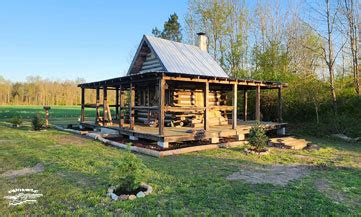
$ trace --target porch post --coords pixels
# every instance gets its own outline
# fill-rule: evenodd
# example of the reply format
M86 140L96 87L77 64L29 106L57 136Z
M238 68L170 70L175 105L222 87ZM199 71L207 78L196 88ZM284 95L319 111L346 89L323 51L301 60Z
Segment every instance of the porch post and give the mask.
M248 108L248 94L247 89L244 89L243 104L243 120L246 121L247 121L248 117L247 118Z
M107 88L105 85L103 88L103 126L106 126L107 112Z
M100 90L98 86L96 89L96 115L95 124L98 125L99 125L99 118L100 114L99 111L100 95Z
M120 117L119 116L119 87L116 87L115 90L116 91L115 96L115 106L116 112L115 110L116 114L116 118Z
M282 108L283 110L282 105L282 84L278 89L278 122L281 123L283 122L282 115Z
M121 84L119 88L120 94L119 100L120 104L120 111L119 116L120 114L119 119L119 126L121 129L124 125L124 94Z
M232 129L236 129L237 127L237 95L238 81L236 81L236 82L233 86L233 104L232 121Z
M159 86L158 84L159 92L158 90L159 96L159 104L158 115L158 119L159 135L164 135L164 117L165 119L164 113L165 95L165 81L162 76L159 80Z
M129 123L130 129L133 130L134 128L134 120L135 122L134 118L135 114L134 116L135 99L135 87L133 83L130 83L130 98L129 115L129 120L130 118Z
M256 90L256 95L255 110L255 117L256 121L260 121L261 117L260 119L260 85L257 85Z
M81 89L81 116L80 121L83 122L85 121L85 89L83 86Z
M209 130L208 115L209 107L208 109L209 105L209 83L208 80L205 84L204 91L204 118L203 116L204 120L204 130Z

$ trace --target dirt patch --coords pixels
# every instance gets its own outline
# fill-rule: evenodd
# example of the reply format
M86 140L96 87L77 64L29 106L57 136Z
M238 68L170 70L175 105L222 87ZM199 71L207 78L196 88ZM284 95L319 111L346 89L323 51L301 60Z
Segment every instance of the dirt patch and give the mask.
M66 145L73 144L75 145L82 146L86 145L89 141L88 139L80 137L81 136L71 135L59 135L61 136L57 136L54 138L55 142L61 145Z
M0 177L5 177L14 178L16 177L29 175L42 172L44 171L44 166L42 164L38 163L33 167L28 167L17 170L10 170L5 172L0 175Z
M270 184L283 186L287 185L290 181L299 179L309 174L310 170L307 166L297 165L292 166L280 165L274 165L270 166L247 166L242 168L241 171L233 173L227 177L227 180L243 180L252 184Z
M353 206L357 206L361 201L358 200L354 198L349 197L343 192L337 190L333 188L331 184L328 180L324 179L319 179L314 182L315 186L319 192L323 194L330 199L337 202L337 203L341 203L347 205Z

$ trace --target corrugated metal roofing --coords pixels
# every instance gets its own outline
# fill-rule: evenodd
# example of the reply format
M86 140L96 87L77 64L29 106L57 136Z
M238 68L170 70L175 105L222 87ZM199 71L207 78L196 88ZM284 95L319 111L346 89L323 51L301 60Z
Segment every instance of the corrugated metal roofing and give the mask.
M179 73L186 74L206 76L221 77L229 77L213 58L210 54L202 50L196 46L181 43L163 39L152 36L144 36L140 46L141 47L145 41L151 49L156 55L159 59L167 72ZM132 64L130 67L134 66Z

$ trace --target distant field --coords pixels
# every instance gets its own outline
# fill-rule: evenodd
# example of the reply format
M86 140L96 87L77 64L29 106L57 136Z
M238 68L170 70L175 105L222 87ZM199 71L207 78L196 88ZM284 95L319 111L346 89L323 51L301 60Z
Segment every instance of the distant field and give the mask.
M51 106L51 111L50 109L49 113L50 124L67 124L76 123L80 117L80 106ZM0 106L0 121L7 121L16 115L20 115L25 121L30 121L33 116L38 112L45 114L43 106ZM95 109L91 109L87 108L86 111L86 119L94 119Z

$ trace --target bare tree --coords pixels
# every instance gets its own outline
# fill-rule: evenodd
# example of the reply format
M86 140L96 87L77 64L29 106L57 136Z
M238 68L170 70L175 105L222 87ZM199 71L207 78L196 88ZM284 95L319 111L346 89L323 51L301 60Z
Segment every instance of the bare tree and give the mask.
M338 38L342 35L339 34L337 35L336 23L339 19L339 7L338 1L333 0L324 0L323 4L315 3L318 5L311 4L307 4L313 13L317 17L311 16L309 17L310 21L309 20L310 27L312 27L319 36L324 40L324 44L321 48L322 52L321 54L326 65L329 76L329 87L332 103L333 111L336 118L338 113L337 104L337 99L335 85L335 70L336 62L338 55L342 50L346 42L346 41L340 43L339 40L334 39ZM335 41L339 42L339 43L335 43Z
M345 16L346 24L346 29L347 29L346 33L350 44L350 48L352 60L352 72L354 80L354 87L357 94L357 95L361 95L360 84L360 79L358 63L358 34L357 9L356 4L357 6L357 0L344 0L341 2L342 7L342 11Z

